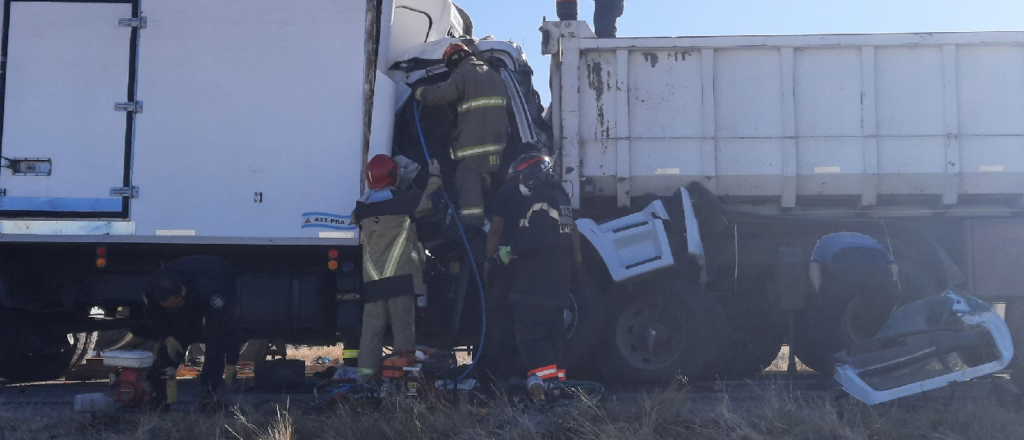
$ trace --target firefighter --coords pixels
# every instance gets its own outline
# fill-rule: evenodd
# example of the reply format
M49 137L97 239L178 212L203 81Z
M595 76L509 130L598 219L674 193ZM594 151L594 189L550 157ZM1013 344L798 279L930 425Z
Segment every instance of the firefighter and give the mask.
M415 354L415 320L416 296L426 294L423 279L423 250L418 240L414 220L430 212L432 208L430 194L441 186L440 164L432 159L428 168L430 174L426 190L422 193L414 189L399 190L395 188L398 176L398 164L387 155L377 154L366 164L365 174L368 190L358 201L351 217L360 227L360 242L363 248L363 324L358 361L359 374L364 381L376 374L380 364L385 331L390 322L394 340L393 346L396 353L409 357Z
M494 258L488 258L484 265L484 276L487 310L486 349L480 355L478 371L484 371L483 379L505 380L513 376L517 368L516 361L516 347L513 323L512 311L506 302L508 292L516 276L515 271L510 267L496 265ZM487 232L486 249L485 255L496 255L499 246L508 246L514 238L520 219L528 211L528 198L519 190L519 178L513 167L508 173L506 180L492 201L490 224Z
M853 232L838 232L821 237L812 252L809 273L815 292L820 293L823 288L839 289L844 285L870 283L882 285L896 284L899 270L891 254L874 239L864 234ZM865 274L870 278L864 278Z
M200 405L205 409L215 402L214 395L221 382L222 372L228 387L232 386L236 375L239 356L244 339L239 332L235 278L231 264L222 258L211 256L190 256L170 262L159 269L151 278L149 287L144 297L148 336L161 340L156 349L154 364L147 373L154 392L154 406L173 404L177 396L167 393L168 381L173 382L176 370L183 360L187 349L193 343L206 343L204 360L199 379L202 389Z
M575 258L578 254L578 242L574 240L575 224L569 198L558 181L549 158L538 153L529 153L519 158L512 166L518 180L518 190L525 199L520 201L513 200L509 205L523 210L510 225L506 217L503 226L513 230L507 245L499 245L496 253L489 260L491 264L505 266L517 276L505 279L511 283L507 299L513 310L514 331L520 359L527 372L527 389L535 402L543 402L545 392L550 382L565 378L558 365L566 339L564 320L564 311L569 305Z
M622 16L624 9L624 0L595 0L594 21L594 27L595 33L598 38L615 38L617 31L616 22L618 18ZM573 21L578 20L578 0L556 0L556 9L559 20L564 21Z
M443 105L457 103L458 125L450 152L452 157L458 164L455 174L455 183L459 196L459 216L466 231L479 230L484 224L484 193L490 186L490 173L499 169L501 154L507 143L509 123L506 110L507 98L506 86L499 72L477 58L463 43L453 43L444 50L445 65L452 73L447 81L434 85L418 88L415 93L416 99L428 105Z
M814 329L800 337L805 339L804 347L817 346L820 352L832 354L845 350L851 343L872 337L885 325L899 301L898 267L890 253L874 239L864 234L852 232L838 232L821 237L814 249L809 266L809 274L816 296L809 300L808 324Z

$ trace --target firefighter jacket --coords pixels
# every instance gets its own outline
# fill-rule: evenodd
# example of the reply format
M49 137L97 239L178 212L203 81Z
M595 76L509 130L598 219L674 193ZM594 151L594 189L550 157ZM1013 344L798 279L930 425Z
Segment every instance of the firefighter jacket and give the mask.
M499 72L475 57L471 56L465 59L456 67L447 81L435 85L425 86L422 93L422 101L428 105L439 105L456 104L458 115L458 124L451 150L451 157L458 161L471 157L485 155L500 155L507 142L509 123L506 108L508 97L507 88Z
M363 302L372 302L406 295L425 294L422 271L424 258L422 247L419 242L416 230L415 219L429 213L433 207L429 195L441 186L441 177L432 174L428 181L426 191L422 193L414 189L402 190L390 188L381 191L391 192L383 197L365 197L358 202L351 218L360 228L360 241L363 251Z
M511 248L514 257L509 264L520 276L516 277L508 298L512 304L545 308L563 308L569 305L574 260L573 235L575 224L569 199L563 188L556 182L541 185L528 197L527 210L520 219Z
M170 272L178 275L185 289L184 301L179 308L172 310L164 309L156 299L148 296L144 297L146 304L144 315L147 319L149 338L162 339L172 336L180 340L211 342L215 339L237 339L239 314L234 272L230 263L222 258L211 256L189 256L167 263L159 269L158 273Z

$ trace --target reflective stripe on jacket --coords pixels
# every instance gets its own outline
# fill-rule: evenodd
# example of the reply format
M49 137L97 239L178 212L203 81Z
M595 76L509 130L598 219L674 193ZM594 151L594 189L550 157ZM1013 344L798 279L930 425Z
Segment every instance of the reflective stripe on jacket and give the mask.
M363 248L363 272L364 282L371 282L399 276L412 275L415 293L423 295L424 289L422 276L423 250L418 239L414 219L429 213L432 208L430 194L442 185L439 176L431 176L424 194L414 190L391 190L394 196L389 200L373 203L358 202L351 218L360 226L360 243Z
M458 126L451 150L452 159L459 160L480 155L500 155L507 142L509 123L507 112L508 94L507 87L498 70L490 67L484 62L472 56L462 61L447 81L434 85L424 87L422 98L425 104L435 106L440 105L455 104L459 113Z

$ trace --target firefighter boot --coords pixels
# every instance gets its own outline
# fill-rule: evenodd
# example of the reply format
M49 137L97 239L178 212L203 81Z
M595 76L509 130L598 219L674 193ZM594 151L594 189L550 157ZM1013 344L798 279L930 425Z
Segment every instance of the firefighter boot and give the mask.
M546 400L545 396L547 387L542 378L536 375L531 375L527 381L527 391L534 403L539 404L543 404Z

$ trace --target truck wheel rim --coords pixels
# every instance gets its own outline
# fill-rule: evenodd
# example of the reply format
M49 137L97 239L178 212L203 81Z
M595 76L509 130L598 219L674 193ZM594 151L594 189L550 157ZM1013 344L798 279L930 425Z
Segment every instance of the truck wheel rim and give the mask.
M646 369L656 369L670 365L678 357L680 350L682 317L658 304L637 304L628 306L621 316L616 326L616 343L620 353L632 365Z

